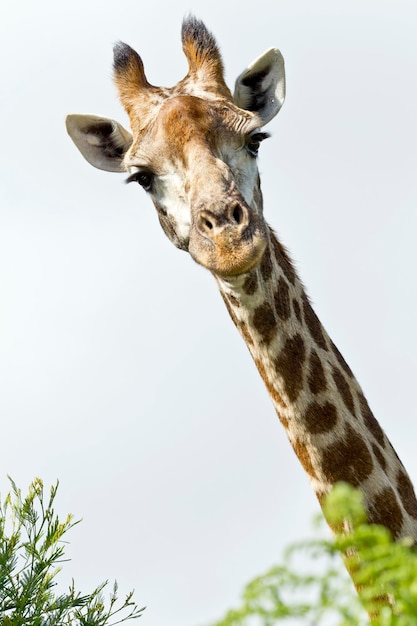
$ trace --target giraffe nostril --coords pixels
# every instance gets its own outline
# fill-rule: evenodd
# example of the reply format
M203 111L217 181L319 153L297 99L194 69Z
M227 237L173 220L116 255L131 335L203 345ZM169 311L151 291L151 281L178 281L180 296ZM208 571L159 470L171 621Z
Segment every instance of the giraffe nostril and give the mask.
M237 203L232 213L232 216L234 220L238 225L242 223L244 217L242 207L238 204Z
M207 238L212 239L223 233L228 233L228 236L233 236L238 237L245 229L249 223L249 216L245 206L236 200L236 202L223 205L217 214L209 210L199 210L196 220L196 225L201 234Z
M196 223L197 227L202 234L207 237L212 238L217 227L216 217L208 211L200 211L197 217Z

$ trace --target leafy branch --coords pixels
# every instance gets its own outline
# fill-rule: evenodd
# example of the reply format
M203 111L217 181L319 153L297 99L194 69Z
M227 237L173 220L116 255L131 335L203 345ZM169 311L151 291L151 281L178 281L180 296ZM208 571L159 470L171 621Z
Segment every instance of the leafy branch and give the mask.
M303 618L297 623L315 626L325 623L340 626L363 626L371 622L372 626L417 626L417 554L410 539L395 542L386 528L376 525L368 524L361 494L348 485L341 483L334 488L324 504L324 514L333 527L341 529L330 539L316 539L292 545L286 551L283 563L249 582L243 592L240 606L229 611L218 621L210 626L272 626L288 618ZM351 574L356 590L343 565L343 560Z
M115 581L108 604L103 600L103 591L108 583L102 583L90 594L83 595L75 590L74 580L67 592L59 595L55 593L57 585L56 578L61 570L61 564L65 562L65 544L63 537L80 521L74 521L70 514L61 522L53 509L58 487L58 483L50 488L49 496L45 494L43 482L38 478L29 485L28 493L25 497L10 478L11 490L0 504L0 625L5 626L59 626L76 624L80 626L112 626L141 616L145 608L139 608L133 598L133 592L128 593L123 603L118 601L118 585Z

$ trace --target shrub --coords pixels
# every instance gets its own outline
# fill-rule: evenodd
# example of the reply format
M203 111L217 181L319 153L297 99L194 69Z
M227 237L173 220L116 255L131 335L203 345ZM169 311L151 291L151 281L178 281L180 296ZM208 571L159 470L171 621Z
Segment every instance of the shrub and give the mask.
M64 561L65 545L62 539L76 523L70 514L61 522L54 510L54 502L58 487L58 483L50 489L49 497L45 496L44 486L40 479L35 479L29 487L28 493L25 497L10 478L11 490L0 503L0 623L4 626L111 626L141 616L144 608L139 608L133 600L133 592L128 593L123 603L118 601L118 589L115 581L107 604L103 598L103 592L108 583L102 583L91 593L84 595L76 591L73 581L67 593L56 594L57 583L56 579Z

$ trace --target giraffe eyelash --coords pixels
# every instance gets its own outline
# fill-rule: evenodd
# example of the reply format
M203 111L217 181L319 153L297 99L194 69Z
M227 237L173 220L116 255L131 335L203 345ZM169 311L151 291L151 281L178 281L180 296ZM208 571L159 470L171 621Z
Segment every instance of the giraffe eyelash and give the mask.
M150 191L154 178L154 174L148 170L142 170L132 173L125 181L125 183L128 184L132 182L136 182L146 191Z
M270 134L265 132L255 132L250 135L246 143L245 147L247 151L251 156L256 157L258 156L258 152L261 142L270 137Z

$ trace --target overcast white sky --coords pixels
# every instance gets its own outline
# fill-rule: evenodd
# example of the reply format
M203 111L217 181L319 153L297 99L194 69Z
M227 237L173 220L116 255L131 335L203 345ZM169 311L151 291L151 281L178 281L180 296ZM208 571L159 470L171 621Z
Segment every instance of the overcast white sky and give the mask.
M59 508L85 520L73 530L66 571L84 593L104 579L118 579L123 592L135 587L138 601L149 606L141 621L148 626L199 626L219 616L236 601L245 582L277 561L286 543L309 535L311 517L319 510L308 483L288 443L243 342L232 325L210 275L166 240L150 202L137 186L123 186L123 177L94 170L83 160L65 133L64 118L67 112L103 113L128 125L111 82L112 44L120 38L139 50L151 83L173 85L187 72L180 45L180 21L190 11L205 20L220 42L230 86L245 66L271 45L280 48L287 62L287 101L269 128L274 137L262 145L260 162L267 218L290 249L322 321L356 373L375 412L412 476L417 477L415 396L417 365L416 309L417 8L414 0L273 0L261 2L208 0L102 1L2 0L0 15L0 183L0 346L1 492L8 490L7 473L23 488L38 474L48 485L60 478Z

